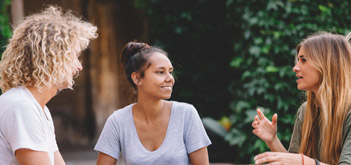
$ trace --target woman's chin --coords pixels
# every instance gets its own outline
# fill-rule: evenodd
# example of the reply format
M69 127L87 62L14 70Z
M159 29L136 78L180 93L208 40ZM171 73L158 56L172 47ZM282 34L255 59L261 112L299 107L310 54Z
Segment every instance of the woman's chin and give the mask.
M57 89L60 91L66 89L72 89L72 84L68 82L65 82L57 85Z

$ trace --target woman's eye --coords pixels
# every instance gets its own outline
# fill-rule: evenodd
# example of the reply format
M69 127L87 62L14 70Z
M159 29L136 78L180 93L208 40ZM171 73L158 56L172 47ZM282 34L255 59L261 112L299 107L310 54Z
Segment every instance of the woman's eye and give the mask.
M297 58L297 62L302 62L302 63L306 62L306 59L304 58Z
M158 71L155 73L162 74L165 72L163 71Z

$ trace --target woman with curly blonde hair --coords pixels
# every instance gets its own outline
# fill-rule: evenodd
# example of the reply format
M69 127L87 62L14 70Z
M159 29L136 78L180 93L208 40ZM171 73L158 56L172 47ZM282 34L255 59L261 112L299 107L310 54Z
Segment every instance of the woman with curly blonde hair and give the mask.
M305 90L307 94L307 101L301 105L297 113L294 129L292 135L289 149L286 150L277 137L277 116L274 115L271 123L259 109L257 115L252 124L254 128L253 133L266 142L273 152L268 152L260 154L255 157L255 161L258 165L262 163L283 164L351 164L351 97L351 46L349 42L350 34L345 38L345 36L323 32L308 37L301 42L297 47L297 62L293 69L296 74L297 80L297 88L300 90Z
M83 68L78 58L82 50L86 49L91 39L97 38L97 28L90 23L82 20L76 16L70 11L64 13L61 8L57 7L49 6L41 12L27 17L14 29L13 35L2 56L0 63L0 87L4 93L0 97L0 164L19 164L23 163L36 164L65 164L58 149L55 138L53 122L49 111L45 104L60 90L67 88L71 89L74 83L73 78Z

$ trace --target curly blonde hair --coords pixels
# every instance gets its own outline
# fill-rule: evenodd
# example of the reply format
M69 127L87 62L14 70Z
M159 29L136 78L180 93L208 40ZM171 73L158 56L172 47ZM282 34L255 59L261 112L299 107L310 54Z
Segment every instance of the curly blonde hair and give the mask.
M62 84L68 81L70 89L74 83L72 76L74 72L73 63L74 57L83 50L86 49L91 39L97 38L97 27L88 22L84 21L76 16L70 11L64 13L60 7L53 6L49 6L39 13L26 17L14 30L13 35L2 56L0 63L0 87L4 93L12 87L23 86L32 86L37 87L40 91L43 87L48 88L54 85Z

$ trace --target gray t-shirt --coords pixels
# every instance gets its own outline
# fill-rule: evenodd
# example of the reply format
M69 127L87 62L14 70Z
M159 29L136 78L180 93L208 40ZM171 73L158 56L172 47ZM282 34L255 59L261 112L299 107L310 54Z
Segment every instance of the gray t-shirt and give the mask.
M114 112L108 119L104 127L97 143L94 149L99 152L104 153L116 159L118 159L122 153L125 164L146 165L150 164L154 165L161 164L163 165L178 164L176 165L189 164L188 154L189 154L212 143L207 135L200 118L195 108L190 104L172 101L171 113L168 127L164 141L158 149L154 151L150 151L145 148L144 147L139 139L134 122L132 112L132 104Z
M346 118L345 118L343 126L342 149L338 164L351 164L351 113L349 112ZM307 103L305 102L306 103L302 104L297 113L293 132L291 138L290 145L288 151L294 153L298 153L299 151L301 139L302 132L302 128L306 107ZM318 151L320 146L316 146ZM320 158L319 154L317 158L317 159L321 159Z

